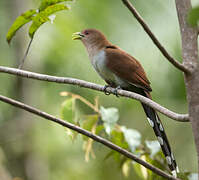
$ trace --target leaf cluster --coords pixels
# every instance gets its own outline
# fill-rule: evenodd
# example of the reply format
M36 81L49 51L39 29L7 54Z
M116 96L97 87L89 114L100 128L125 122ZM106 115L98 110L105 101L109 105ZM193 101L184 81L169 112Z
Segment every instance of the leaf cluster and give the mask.
M98 100L96 97L94 105L86 99L76 94L68 92L62 92L61 95L63 96L67 96L62 104L61 109L61 118L69 122L79 126L95 134L106 138L115 144L135 154L142 159L159 168L169 173L169 168L168 170L167 164L160 147L158 141L142 140L140 132L135 129L130 129L124 126L118 125L119 115L118 109L114 107L106 108L102 106L99 106ZM131 171L133 172L142 179L152 180L155 179L162 179L155 174L141 165L130 160L123 156L119 153L112 150L106 155L105 159L112 158L118 163L121 170L124 176L128 177ZM85 152L85 161L89 161L90 157L95 158L94 147L93 148L94 141L88 137L82 136L84 142L83 144L83 148ZM90 107L93 112L92 114L78 114L78 108L76 105L76 101L80 101L85 105ZM72 131L68 129L67 132L73 141L77 138L77 133ZM184 179L189 179L188 176L192 177L191 173L181 173L178 175Z
M32 22L29 28L29 36L31 39L33 38L35 33L41 25L49 21L53 22L55 16L51 15L59 11L65 10L69 10L69 9L68 5L63 4L59 4L68 1L73 1L71 0L43 0L38 8L39 9L32 9L25 12L18 16L8 31L6 38L8 43L10 43L12 39L18 30L26 24L30 22Z

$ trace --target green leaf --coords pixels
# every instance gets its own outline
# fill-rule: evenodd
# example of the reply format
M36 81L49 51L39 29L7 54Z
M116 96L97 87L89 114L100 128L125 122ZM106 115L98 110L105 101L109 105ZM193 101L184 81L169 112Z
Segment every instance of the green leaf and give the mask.
M95 133L96 129L96 125L97 123L99 118L99 114L93 114L95 115L90 115L84 116L83 122L82 124L82 128L92 132L93 133ZM84 143L83 149L85 150L85 158L86 162L88 162L90 158L90 155L92 155L94 159L95 157L92 146L93 144L93 140L89 138L88 137L83 135L83 138L85 142Z
M75 104L75 99L71 97L71 98L66 99L62 104L61 109L61 119L65 120L69 122L79 126L79 124L75 122L75 116L74 112ZM75 140L78 134L78 133L72 130L67 128L66 131L67 135L72 139L70 140Z
M104 130L104 126L102 125L97 125L96 129L96 133L95 134L99 135L101 131L102 132Z
M73 1L71 0L43 0L40 5L39 7L39 11L42 11L49 6L59 3L65 2L68 1Z
M193 179L189 179L189 175L192 173L181 173L181 172L177 174L177 176L179 179L186 180L191 180ZM199 180L197 178L193 180Z
M197 26L199 21L199 6L197 7L192 9L189 13L187 18L190 25L195 26Z
M196 173L186 172L182 172L181 170L181 172L177 174L177 177L183 180L198 180L198 174Z
M134 162L131 164L133 164L133 168L136 173L140 178L141 179L145 180L145 179L149 180L148 173L146 170L147 169L138 163ZM142 156L142 158L144 160L143 158L145 158L145 156Z
M19 16L17 18L12 25L8 31L6 38L8 43L10 43L10 42L17 31L24 25L31 21L34 15L37 13L36 10L29 10Z
M155 166L156 167L157 167L164 171L167 171L167 163L164 156L163 155L163 154L160 150L157 154L156 152L155 158L153 160L149 155L145 155L145 160L149 163ZM157 175L151 171L152 170L147 169L148 176L147 180L153 180L158 178L158 175ZM161 178L158 179L162 180L162 179L164 180L164 178L159 177Z
M97 123L99 116L100 115L97 114L93 115L89 115L85 116L83 121L82 128L87 130L90 131L91 131L93 126Z
M131 160L127 160L123 163L122 168L122 172L125 177L129 177L130 170Z
M122 129L122 131L124 134L125 139L129 146L131 150L131 152L135 152L136 148L141 144L141 134L139 133L140 132L134 129L128 129L124 126L120 129Z
M128 147L128 145L126 141L125 140L123 132L119 130L115 129L113 131L112 129L111 136L111 141L115 144L125 149L129 148Z
M113 129L111 132L111 137L110 135L111 139L111 143L112 142L120 147L124 149L128 149L128 145L126 141L125 140L124 135L122 131L118 129ZM114 158L114 159L119 162L121 161L121 154L115 151L114 150L112 154Z
M61 117L62 119L67 121L71 123L74 123L73 113L73 109L74 101L76 101L72 98L68 98L70 99L66 99L62 104L61 111Z
M66 5L62 4L57 4L49 6L32 18L33 23L31 25L29 29L29 34L30 38L34 38L33 37L35 33L41 25L50 20L49 16L56 12L63 10L67 10L69 9Z
M100 112L102 120L104 123L104 125L106 133L110 135L110 134L114 127L116 123L119 119L119 115L118 110L117 108L105 108L101 106L100 108Z
M133 162L133 168L136 173L141 179L145 179L142 174L141 169L141 168L140 164L139 164L135 162Z
M165 178L161 177L158 175L154 173L150 170L146 168L138 163L133 162L133 166L134 170L138 176L142 179L149 180L157 180L155 179L161 180L165 180ZM158 161L153 160L147 155L142 155L140 158L145 161L149 162L149 163L154 165L154 166L159 168L162 169L157 162ZM166 171L166 169L163 170Z
M97 122L99 117L100 116L96 114L94 115L88 115L84 117L82 125L82 128L87 130L90 131L91 131L93 127ZM86 141L88 138L89 137L83 136L83 137Z
M157 154L160 150L161 148L159 142L155 140L156 141L147 141L147 139L145 142L146 146L150 149L151 153L150 156L152 159L156 153Z

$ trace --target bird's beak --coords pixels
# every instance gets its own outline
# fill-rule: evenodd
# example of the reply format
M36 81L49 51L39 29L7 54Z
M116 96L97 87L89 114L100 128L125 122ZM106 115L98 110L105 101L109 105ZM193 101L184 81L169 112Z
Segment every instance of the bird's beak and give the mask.
M77 33L73 33L72 36L72 40L80 40L83 39L81 38L85 36L82 34L80 33L82 32L75 32Z

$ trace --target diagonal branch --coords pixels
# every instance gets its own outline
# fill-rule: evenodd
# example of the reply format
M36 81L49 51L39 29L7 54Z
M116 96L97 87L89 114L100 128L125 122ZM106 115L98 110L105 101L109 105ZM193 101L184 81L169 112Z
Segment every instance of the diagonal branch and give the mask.
M122 1L124 4L131 12L137 20L141 25L145 31L149 36L154 43L164 56L167 60L177 68L185 73L187 73L187 75L190 71L189 69L179 62L173 58L161 44L153 33L143 19L134 7L130 2L129 0L122 0Z
M164 177L168 179L175 180L181 180L172 176L166 173L160 169L146 162L139 158L135 155L124 149L101 137L94 134L75 125L60 119L53 116L45 112L39 110L23 103L14 100L1 95L0 96L0 101L7 103L19 108L44 118L48 120L52 121L63 126L73 130L90 138L102 144L111 149L116 151L130 159L131 159L142 165L146 168L149 169L160 176Z
M24 64L29 52L31 45L33 41L33 39L32 37L29 43L23 58L21 62L20 63L18 68L21 69L22 69Z
M23 77L39 80L44 81L60 83L77 85L83 87L95 90L104 92L104 86L99 85L85 81L73 78L62 77L52 76L36 73L31 72L8 67L0 66L0 72L5 73L11 74ZM172 111L171 111L155 102L143 96L136 93L131 92L123 90L118 90L118 95L130 98L135 99L148 105L149 106L174 120L181 122L188 122L189 120L188 114L178 114ZM110 88L107 88L107 92L114 94L116 89L108 87Z

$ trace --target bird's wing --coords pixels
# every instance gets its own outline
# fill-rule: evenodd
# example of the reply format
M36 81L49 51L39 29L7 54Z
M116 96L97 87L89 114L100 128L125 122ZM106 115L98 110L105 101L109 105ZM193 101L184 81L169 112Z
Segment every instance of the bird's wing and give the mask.
M149 80L148 80L144 71L144 70L139 62L134 58L128 54L117 47L115 46L114 46L111 48L109 47L105 49L107 60L107 67L119 77L124 80L125 80L129 83L148 91L152 91Z

